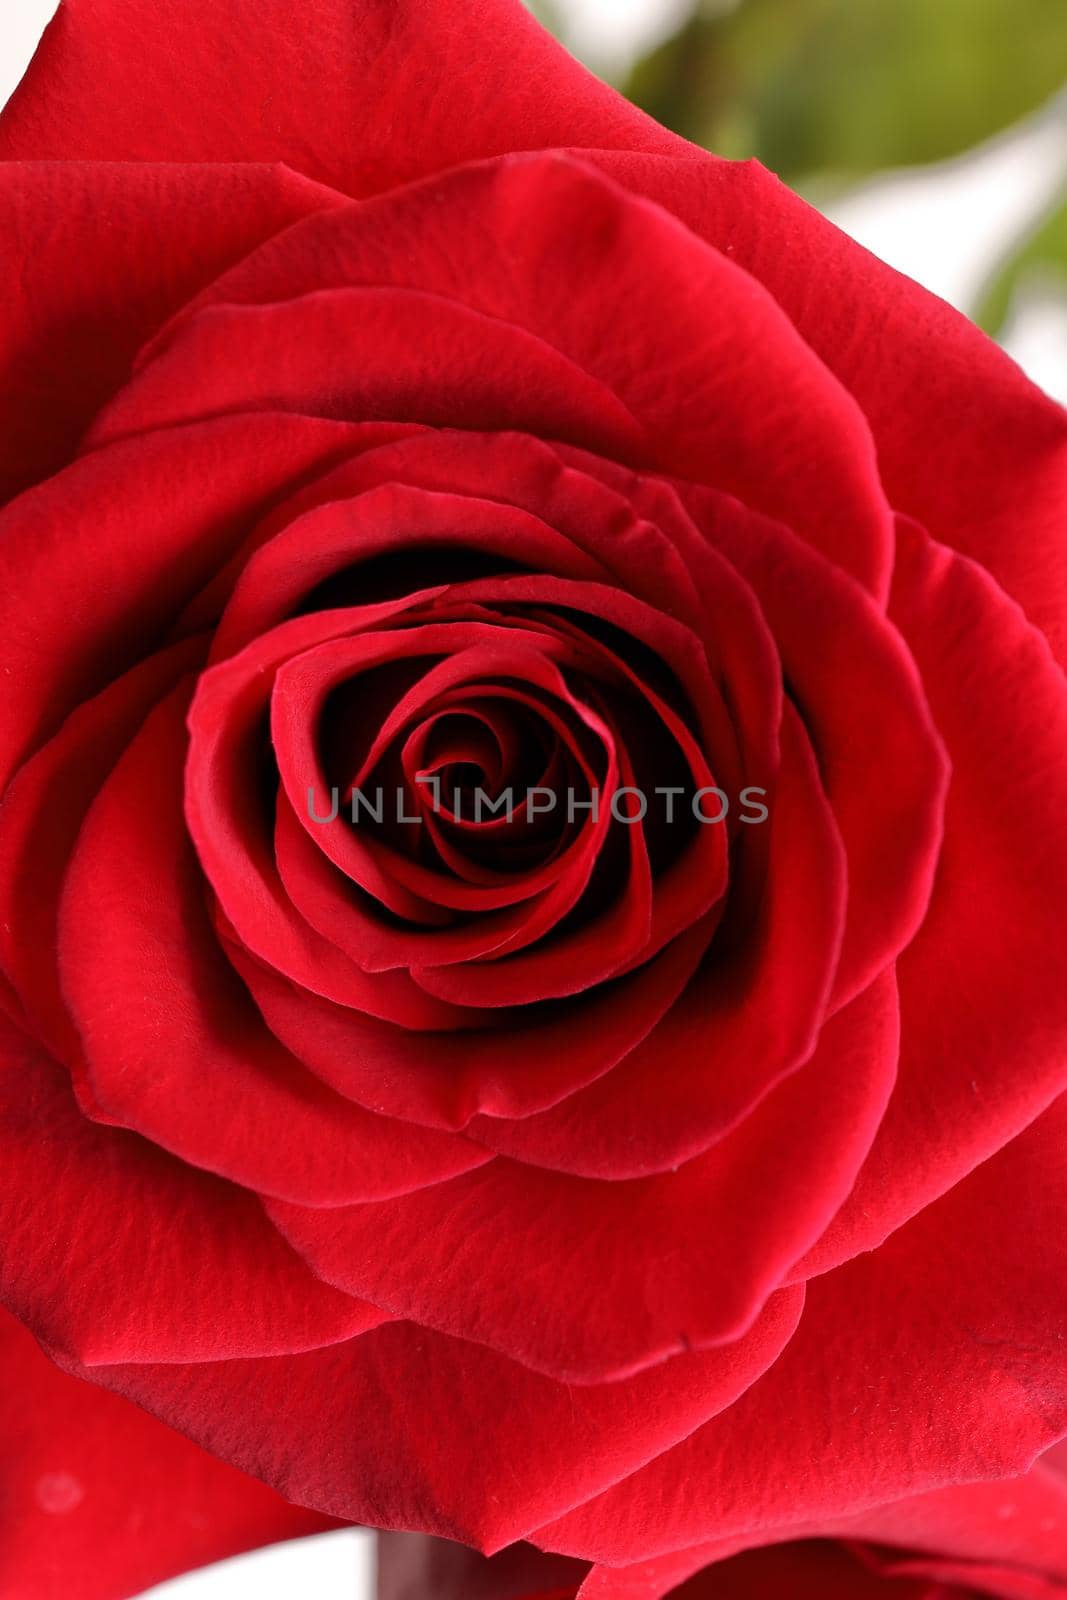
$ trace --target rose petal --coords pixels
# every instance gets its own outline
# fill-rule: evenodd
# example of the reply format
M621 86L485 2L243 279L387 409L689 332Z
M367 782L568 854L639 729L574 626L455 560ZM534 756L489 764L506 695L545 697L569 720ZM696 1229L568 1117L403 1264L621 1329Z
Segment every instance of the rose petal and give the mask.
M893 529L864 417L757 282L659 208L634 197L580 162L558 156L519 156L474 166L296 225L221 278L160 336L148 360L194 336L201 306L261 304L345 285L411 288L436 295L533 333L610 390L641 429L644 462L723 489L773 516L782 517L880 596L888 585ZM435 387L452 393L449 369L443 365ZM577 274L585 287L578 297L569 288ZM758 382L750 359L759 348Z
M288 1498L352 1520L386 1528L419 1528L493 1552L524 1536L531 1527L627 1473L736 1399L766 1368L791 1335L801 1306L799 1290L776 1295L745 1339L713 1352L684 1356L624 1382L576 1389L554 1383L480 1347L407 1324L393 1324L330 1349L280 1360L252 1359L181 1366L137 1364L94 1369L93 1377L143 1405L223 1457L282 1489ZM518 1459L532 1468L502 1485L499 1462Z
M155 711L106 783L85 821L68 875L60 921L59 954L65 991L86 1052L89 1081L105 1113L185 1159L260 1190L315 1204L396 1191L461 1171L486 1159L483 1151L462 1138L406 1126L362 1109L316 1082L267 1030L216 942L203 902L204 886L183 827L181 792L186 688Z
M624 1568L594 1567L579 1590L578 1600L660 1600L691 1576L693 1595L729 1593L740 1583L742 1594L763 1600L772 1573L799 1584L808 1568L817 1577L819 1564L809 1540L846 1541L859 1564L852 1575L862 1591L871 1571L887 1570L887 1600L901 1589L894 1574L915 1573L1008 1600L1054 1600L1067 1592L1064 1534L1067 1529L1067 1497L1061 1477L1044 1456L1025 1474L1002 1481L966 1483L874 1506L858 1516L811 1526L763 1530L757 1537L771 1547L745 1552L746 1536L677 1552ZM815 1600L821 1600L823 1589L815 1589Z
M770 1372L734 1407L640 1472L535 1536L544 1547L618 1565L704 1542L743 1536L746 1543L790 1526L821 1526L887 1501L966 1480L1011 1477L1067 1431L1067 1343L1063 1340L1061 1294L1067 1248L1061 1223L1067 1178L1062 1156L1067 1129L1067 1101L1061 1099L1022 1135L880 1246L809 1285L806 1312L796 1335ZM1020 1234L1035 1248L1019 1250Z
M621 1005L619 985L607 984L572 999L502 1015L498 1026L482 1031L418 1032L392 1027L301 990L231 946L230 955L274 1034L324 1081L360 1105L431 1128L464 1129L479 1115L522 1118L558 1101L608 1071L642 1041L676 1001L703 956L711 934L706 920L672 942L657 958L624 979L626 1003Z
M782 725L782 767L768 822L750 827L745 858L753 863L753 878L735 884L730 897L744 908L758 907L750 922L742 915L733 946L721 950L730 930L721 927L708 964L645 1040L608 1074L545 1111L508 1124L477 1119L469 1125L470 1135L517 1159L596 1177L634 1177L678 1166L730 1132L772 1088L811 1057L821 1028L838 958L845 910L845 866L839 834L816 773L814 758L795 713L787 703Z
M0 708L0 783L78 705L168 639L180 611L240 543L248 528L293 481L333 462L361 437L360 431L312 419L266 416L231 419L138 441L87 456L0 511L0 626L5 642L4 696ZM63 651L42 651L42 639L63 639Z
M197 1172L132 1134L87 1122L75 1105L65 1074L27 1038L3 1023L0 1126L4 1177L0 1192L0 1290L4 1302L43 1339L87 1367L116 1360L177 1362L308 1350L378 1325L383 1314L319 1283L267 1222L254 1197L205 1173Z
M860 586L782 527L745 515L723 498L692 490L685 498L706 533L750 584L776 643L788 689L815 749L821 777L848 855L848 919L833 1001L837 1005L866 986L912 939L927 910L941 842L948 764L918 671L901 636Z
M897 1029L895 986L890 976L847 1008L828 1027L814 1059L776 1091L732 1136L675 1172L632 1182L600 1182L543 1172L504 1159L409 1198L365 1206L313 1210L274 1203L267 1210L285 1237L326 1281L419 1324L483 1343L561 1381L584 1384L627 1375L684 1350L706 1348L744 1335L796 1256L796 1239L816 1236L846 1194L877 1127L895 1072ZM515 1237L524 1241L519 1293L516 1288Z
M138 1593L181 1572L280 1540L309 1535L335 1526L330 1520L286 1503L265 1485L234 1470L116 1395L61 1372L43 1355L28 1332L5 1311L0 1314L0 1424L5 1442L0 1484L4 1580L10 1594L41 1600L110 1600Z
M911 648L953 768L940 863L929 912L916 938L898 963L903 1031L899 1078L885 1120L852 1196L825 1238L797 1269L807 1276L878 1244L888 1233L1016 1135L1067 1085L1063 1043L1067 1020L1067 969L1061 912L1067 901L1067 686L1044 641L981 569L930 541L919 529L904 527L900 534L891 615Z
M56 965L56 925L58 904L67 864L86 812L101 784L148 712L203 655L207 643L195 637L149 658L71 714L56 735L21 769L3 797L0 813L0 946L4 966L36 1031L71 1066L79 1052L59 987Z
M357 193L392 186L427 170L517 148L572 143L653 150L688 148L582 69L515 0L483 0L457 6L449 0L362 0L357 14L347 0L310 0L298 19L283 0L234 0L222 13L208 0L186 0L176 26L161 36L151 0L65 0L0 123L0 159L75 158L130 162L287 161L310 175ZM113 47L118 38L135 42L139 92L131 95L127 55ZM456 94L426 93L427 83L456 86ZM409 114L414 104L422 110L416 126Z
M808 343L853 395L874 432L881 476L894 506L924 522L935 537L985 566L1051 641L1060 661L1067 662L1067 553L1062 536L1062 507L1067 487L1067 418L1062 407L1037 388L1003 350L944 302L860 247L756 162L672 159L636 154L632 151L585 154L623 184L665 206L766 286Z
M292 221L338 200L327 190L280 166L167 164L152 168L70 160L70 148L58 151L59 161L0 160L0 181L9 269L0 337L3 407L0 417L0 501L65 464L96 411L128 377L136 350L165 320L216 275Z
M632 457L641 450L642 430L611 390L542 338L501 317L488 316L436 293L384 285L321 290L266 306L210 306L198 312L175 341L150 360L96 421L87 442L90 446L227 413L279 410L343 420L383 417L442 427L488 430L522 429L535 436L577 440L612 455Z

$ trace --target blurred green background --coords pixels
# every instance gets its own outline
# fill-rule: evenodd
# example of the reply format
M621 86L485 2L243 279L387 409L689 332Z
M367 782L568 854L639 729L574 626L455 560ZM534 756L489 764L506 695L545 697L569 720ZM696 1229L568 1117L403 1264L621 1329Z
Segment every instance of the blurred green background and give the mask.
M726 157L756 157L824 209L881 173L957 161L1028 119L1055 117L1061 136L1064 168L1039 207L1003 244L965 309L994 333L1001 331L1018 295L1037 282L1067 291L1067 0L648 0L644 0L645 21L661 37L630 60L611 56L613 18L620 25L627 6L600 6L601 59L575 44L574 23L581 23L582 0L530 0L541 19L633 101L674 131ZM1011 195L1003 190L989 194L988 204L1010 210ZM587 26L581 40L597 42Z

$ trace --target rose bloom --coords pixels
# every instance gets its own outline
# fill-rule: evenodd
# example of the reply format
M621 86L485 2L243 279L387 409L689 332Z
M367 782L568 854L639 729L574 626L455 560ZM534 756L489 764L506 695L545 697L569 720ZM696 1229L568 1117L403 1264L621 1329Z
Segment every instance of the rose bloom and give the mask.
M587 76L513 0L182 0L66 0L0 125L5 236L0 883L5 1069L0 1080L0 1297L4 1305L3 1592L33 1600L110 1600L229 1550L345 1521L387 1528L383 1597L574 1594L586 1600L1067 1594L1067 1490L1050 1449L1067 1429L1067 830L1067 417L965 320L850 242L756 165L724 162L676 139ZM682 794L675 819L576 809L471 818L464 800L508 788ZM309 800L356 789L401 795L404 814L316 821ZM696 823L688 797L765 793L766 819Z

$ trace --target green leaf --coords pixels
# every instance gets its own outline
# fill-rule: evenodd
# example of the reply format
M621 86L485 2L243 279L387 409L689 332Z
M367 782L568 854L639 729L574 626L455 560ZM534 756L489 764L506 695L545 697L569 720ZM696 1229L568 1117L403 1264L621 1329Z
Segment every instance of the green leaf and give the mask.
M1025 290L1027 284L1055 282L1067 295L1067 190L1065 190L1037 226L999 268L982 295L975 318L989 334L997 335L1004 325L1012 304L1020 290Z
M740 0L703 0L682 30L634 68L625 93L660 120L696 142L733 158L754 155L787 178L828 172L849 180L886 167L931 161L955 155L1005 127L1051 96L1067 77L1067 3L1063 0Z

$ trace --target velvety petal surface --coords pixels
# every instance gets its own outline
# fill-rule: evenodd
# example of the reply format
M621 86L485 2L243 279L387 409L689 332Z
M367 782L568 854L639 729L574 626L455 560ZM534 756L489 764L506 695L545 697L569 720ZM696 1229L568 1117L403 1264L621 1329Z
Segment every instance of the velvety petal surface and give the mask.
M977 1592L1011 1600L1053 1600L1067 1591L1067 1501L1062 1474L1049 1464L1057 1446L1025 1473L1006 1480L966 1483L877 1505L855 1517L760 1533L761 1548L750 1548L754 1535L744 1535L623 1567L594 1566L578 1590L578 1600L661 1600L668 1595L702 1596L734 1593L763 1598L774 1574L786 1593L806 1595L807 1574L816 1585L832 1567L855 1583L860 1597L875 1577L889 1600L909 1581L947 1585L952 1594ZM851 1573L843 1562L824 1555L822 1575L814 1541L840 1541L857 1557ZM440 1568L448 1568L443 1552L437 1556ZM822 1588L811 1590L821 1600Z
M331 465L354 444L358 432L336 423L273 415L230 419L92 453L8 505L0 514L0 623L5 641L5 690L0 717L0 781L62 722L73 706L88 698L157 646L168 642L184 608L225 563L273 501L317 469ZM41 639L63 639L63 649L41 650Z
M809 349L761 286L663 210L631 195L583 163L564 155L518 156L465 168L307 222L272 241L220 279L164 335L154 352L170 358L183 340L196 337L202 307L266 303L344 286L387 286L429 293L535 335L613 393L636 421L645 461L737 494L757 509L789 518L799 531L881 595L888 579L892 530L867 424L851 397ZM449 366L442 359L428 392L437 396L450 392ZM586 287L577 300L568 287L577 275ZM761 352L758 373L750 361L755 347Z
M289 1498L345 1518L385 1528L418 1528L489 1550L499 1550L554 1514L627 1474L733 1401L763 1373L793 1333L802 1302L799 1291L775 1296L747 1337L721 1350L685 1356L620 1383L578 1388L559 1385L483 1348L403 1322L320 1352L277 1360L254 1359L180 1366L136 1365L94 1369L94 1377L137 1401L229 1461L277 1486ZM502 1495L495 1465L510 1457L528 1466Z
M818 777L814 754L796 713L787 705L782 722L782 767L769 822L757 830L762 852L751 894L758 907L741 938L691 984L659 1024L613 1071L544 1111L510 1125L478 1119L469 1126L471 1135L516 1158L595 1176L636 1176L676 1167L730 1132L772 1088L811 1059L824 1018L841 946L846 904L846 864L838 830ZM748 906L744 888L733 892Z
M925 523L935 537L984 565L1051 641L1059 662L1067 661L1067 556L1062 538L1062 509L1067 493L1067 418L1062 407L1036 387L1004 351L953 308L858 245L756 162L729 162L710 157L660 157L637 152L635 147L588 156L625 186L654 199L750 273L769 290L810 346L858 401L875 437L882 480L895 507Z
M789 1347L761 1383L727 1413L627 1481L536 1535L545 1547L621 1564L717 1538L757 1540L770 1528L818 1523L860 1513L874 1504L973 1478L1003 1478L1021 1471L1067 1430L1067 1350L1062 1335L1061 1291L1067 1251L1059 1221L1065 1200L1062 1152L1067 1130L1067 1105L1062 1099L1023 1134L875 1250L809 1285L804 1319Z
M1062 907L1067 901L1067 840L1062 823L1067 799L1067 685L1043 638L979 567L936 544L915 527L901 527L891 613L912 650L952 766L943 844L929 912L916 938L898 961L902 1048L898 1085L856 1189L832 1228L800 1268L805 1274L825 1269L851 1254L878 1244L893 1227L951 1186L1029 1123L1067 1083L1063 1041L1067 1018L1067 956L1062 935Z
M83 826L65 882L58 941L61 975L95 1098L108 1117L136 1130L174 1154L261 1192L321 1204L395 1193L478 1166L487 1155L465 1139L390 1121L342 1098L307 1073L267 1029L214 936L205 902L205 883L184 829L182 807L184 720L190 689L187 683L161 703L129 746L97 798ZM116 837L124 840L121 857L113 850Z
M0 1288L4 1302L46 1342L87 1367L116 1360L198 1361L216 1356L300 1351L374 1327L383 1314L318 1282L267 1222L254 1196L186 1166L133 1134L89 1123L77 1108L64 1074L29 1040L5 1023L0 1091L3 1095Z
M187 0L174 27L162 35L148 0L66 0L0 123L0 159L93 159L130 162L282 162L354 194L382 189L443 166L504 151L569 143L659 151L687 147L584 71L515 0L472 0L457 7L444 0L312 0L298 16L280 0L240 0L221 13L209 0ZM137 92L132 94L126 62L137 59ZM427 82L440 86L427 97Z
M181 1572L280 1540L317 1533L335 1525L331 1520L285 1502L269 1488L210 1455L131 1404L97 1386L61 1372L39 1349L29 1332L6 1312L0 1312L0 1412L4 1441L0 1483L0 1537L4 1589L17 1600L125 1600Z
M890 975L830 1023L816 1057L766 1101L733 1135L676 1171L630 1182L601 1182L545 1172L501 1158L472 1174L394 1203L315 1211L280 1205L268 1207L279 1228L322 1278L404 1317L488 1344L564 1382L588 1383L619 1376L688 1349L705 1348L741 1336L791 1263L796 1239L819 1233L847 1191L873 1136L894 1079L897 1043L896 987ZM523 1262L516 1268L515 1236L523 1238Z
M0 200L5 220L5 252L10 263L0 325L0 501L66 463L97 410L129 375L136 351L168 317L219 273L291 222L340 198L285 167L249 164L183 165L173 154L161 165L117 165L104 150L99 161L72 161L70 148L55 151L56 160L0 160ZM60 27L67 26L69 8L65 2ZM0 145L6 123L0 115Z

